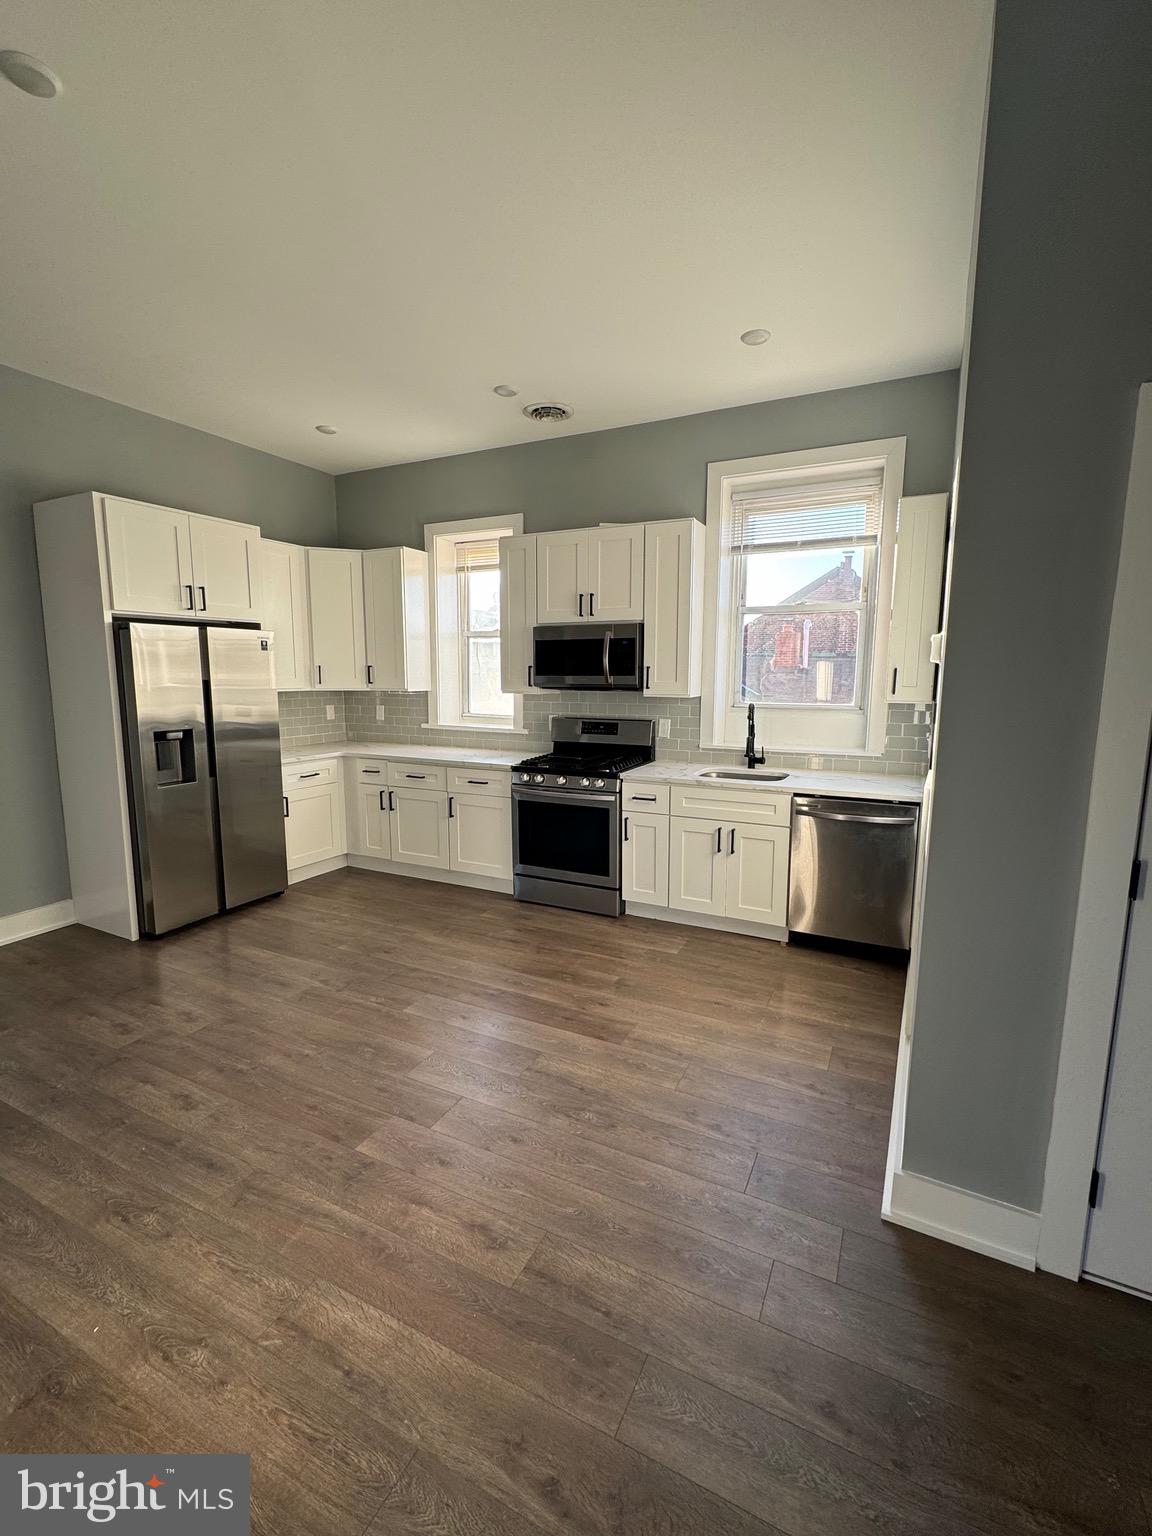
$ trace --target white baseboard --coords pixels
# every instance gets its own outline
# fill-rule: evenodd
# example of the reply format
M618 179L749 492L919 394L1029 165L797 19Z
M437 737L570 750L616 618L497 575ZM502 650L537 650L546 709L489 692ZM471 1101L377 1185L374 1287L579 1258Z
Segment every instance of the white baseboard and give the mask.
M374 856L352 854L348 859L349 866L360 869L464 886L504 894L513 894L513 880L407 864L396 861L382 859Z
M627 901L625 905L625 915L759 938L786 944L788 940L788 929L671 908Z
M888 1221L1025 1269L1035 1269L1040 1227L1040 1213L1013 1206L909 1172L899 1171L893 1175L881 1212Z
M288 879L290 885L346 867L348 863L347 855L340 855L289 870Z
M73 901L70 899L0 917L0 946L5 945L73 924L76 920Z

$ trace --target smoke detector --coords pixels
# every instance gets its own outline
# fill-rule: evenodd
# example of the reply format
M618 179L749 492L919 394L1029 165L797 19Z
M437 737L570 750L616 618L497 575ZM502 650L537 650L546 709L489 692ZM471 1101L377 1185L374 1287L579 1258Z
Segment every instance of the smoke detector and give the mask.
M561 422L570 419L574 414L572 408L564 404L553 402L539 402L523 407L523 415L533 421L544 423Z

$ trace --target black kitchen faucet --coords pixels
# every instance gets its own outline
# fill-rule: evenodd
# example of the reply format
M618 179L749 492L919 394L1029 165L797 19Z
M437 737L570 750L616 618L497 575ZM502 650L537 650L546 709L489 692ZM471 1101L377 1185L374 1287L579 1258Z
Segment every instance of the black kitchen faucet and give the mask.
M747 766L750 770L766 762L764 753L756 754L754 705L748 704L748 730L744 754L746 758Z

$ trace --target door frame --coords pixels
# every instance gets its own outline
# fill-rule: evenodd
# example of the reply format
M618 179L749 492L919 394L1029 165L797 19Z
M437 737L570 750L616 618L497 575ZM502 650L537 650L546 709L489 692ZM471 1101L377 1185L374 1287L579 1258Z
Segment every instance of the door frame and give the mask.
M1147 593L1152 577L1152 383L1140 389L1104 678L1054 1104L1046 1166L1037 1262L1040 1268L1075 1280L1081 1276L1090 1213L1089 1190L1097 1152L1128 924L1130 871L1138 849L1152 720L1152 624L1149 620Z

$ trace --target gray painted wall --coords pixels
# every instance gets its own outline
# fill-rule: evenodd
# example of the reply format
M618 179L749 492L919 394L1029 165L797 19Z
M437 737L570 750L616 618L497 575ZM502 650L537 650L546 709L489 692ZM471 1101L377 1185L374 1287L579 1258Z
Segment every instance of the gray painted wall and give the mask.
M1152 159L1152 101L1146 69L1152 50L1152 10L1144 0L1085 6L1078 0L1000 0L997 13L960 462L947 655L937 746L937 788L922 930L922 961L906 1117L905 1168L1030 1209L1040 1207L1098 707L1138 386L1152 375L1152 212L1146 170Z
M905 489L909 495L946 490L951 482L958 385L956 372L945 372L592 433L567 436L469 454L342 475L336 481L340 540L348 547L399 544L424 547L424 522L511 512L524 513L526 533L576 527L607 521L629 521L704 515L708 462L902 435L908 438Z
M65 899L69 890L31 509L35 501L86 490L101 490L257 524L269 535L304 542L336 542L333 480L328 475L201 432L0 366L0 657L0 916Z

